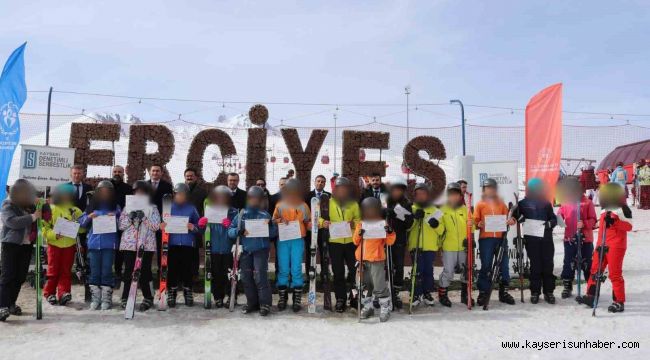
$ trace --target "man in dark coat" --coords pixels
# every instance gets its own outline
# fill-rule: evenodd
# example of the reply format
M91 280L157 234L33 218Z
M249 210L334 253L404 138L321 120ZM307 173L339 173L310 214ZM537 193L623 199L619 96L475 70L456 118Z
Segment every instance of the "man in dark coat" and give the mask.
M309 206L311 211L311 198L316 197L319 199L330 198L332 194L324 190L327 181L324 175L316 175L314 182L314 189L307 193L305 197L305 203ZM309 270L311 263L311 257L308 249L311 247L311 232L309 228L305 240L305 268ZM319 230L317 245L318 246L320 257L322 260L324 255L323 250L323 246L327 245L326 232L323 228Z
M189 186L188 201L194 205L198 212L200 217L204 217L204 203L208 194L203 184L198 181L197 171L192 168L187 168L184 173L185 184ZM195 237L196 247L195 245L192 261L192 269L194 277L198 277L200 264L200 250L203 246L203 241L202 234L198 233L195 233Z
M238 210L245 208L246 204L246 192L238 187L240 180L239 175L233 171L232 173L228 174L227 179L227 187L231 190L232 194L231 205Z
M150 179L147 181L151 187L152 191L151 200L152 204L155 204L158 209L161 216L163 215L162 203L164 195L173 193L173 188L172 184L162 179L163 173L162 165L156 164L152 164L149 169ZM157 263L159 269L160 267L161 248L162 234L160 230L156 232L157 248Z
M85 210L87 203L87 196L88 192L93 191L92 186L84 182L85 180L85 172L83 166L79 165L75 165L71 168L70 175L70 180L69 184L73 185L75 189L75 197L74 201L76 207L83 211Z
M111 183L113 184L117 202L121 209L125 208L126 195L132 195L133 192L131 187L124 180L125 168L119 165L115 165L112 170L112 174ZM122 252L116 250L114 264L116 285L115 287L119 289L122 282L122 277L123 259ZM117 247L119 250L119 244L121 237L121 231L118 231L118 243Z
M364 189L361 196L361 200L362 200L368 197L374 197L380 200L381 194L388 194L387 190L385 186L381 181L381 176L376 173L371 175L370 182L369 186Z

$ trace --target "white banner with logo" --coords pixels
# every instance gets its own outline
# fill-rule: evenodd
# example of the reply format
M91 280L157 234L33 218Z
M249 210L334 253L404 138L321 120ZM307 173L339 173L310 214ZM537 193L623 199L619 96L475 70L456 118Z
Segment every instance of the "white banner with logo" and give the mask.
M29 181L36 187L53 186L69 181L70 169L74 164L75 149L71 148L52 147L21 144L20 170L19 177Z
M472 167L472 188L474 196L474 204L480 201L482 192L481 185L486 178L491 178L497 181L499 194L507 205L510 202L515 202L514 192L518 192L518 162L514 161L504 161L500 162L475 162Z

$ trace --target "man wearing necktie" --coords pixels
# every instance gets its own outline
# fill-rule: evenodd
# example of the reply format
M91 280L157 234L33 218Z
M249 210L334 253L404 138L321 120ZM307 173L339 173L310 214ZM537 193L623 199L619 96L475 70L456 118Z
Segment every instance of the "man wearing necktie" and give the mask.
M75 197L74 201L76 207L83 211L85 210L87 203L87 193L92 191L92 186L84 182L85 178L85 170L83 166L79 165L74 165L70 171L70 180L69 184L73 185L75 190Z
M368 187L362 192L361 201L366 198L373 197L381 200L382 194L388 194L385 185L381 181L381 175L376 173L371 175L370 180Z
M159 164L152 164L149 168L150 179L148 181L152 189L151 202L152 204L156 205L161 216L163 215L162 206L162 202L164 195L173 193L173 188L172 184L162 179L163 173L163 167ZM160 230L156 232L157 248L157 263L159 269L160 267L161 248L162 234Z
M305 203L311 207L311 198L316 197L320 200L325 200L326 197L331 197L331 193L324 190L327 182L327 179L322 175L317 175L314 180L314 189L308 193L305 197ZM323 258L323 247L326 242L325 236L323 231L319 230L318 245L318 249L321 259ZM304 239L305 239L305 249L309 249L311 245L311 233L310 229L307 229L307 234ZM309 251L305 251L305 259L306 269L309 269L311 264L311 259Z

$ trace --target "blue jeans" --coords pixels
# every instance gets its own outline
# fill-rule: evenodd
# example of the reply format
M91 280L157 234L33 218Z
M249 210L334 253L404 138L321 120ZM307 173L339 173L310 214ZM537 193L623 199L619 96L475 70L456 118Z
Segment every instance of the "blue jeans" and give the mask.
M289 275L291 275L291 282L290 287L295 288L302 289L304 281L302 271L302 264L304 249L304 240L302 238L293 240L279 241L277 247L277 253L279 268L277 282L277 286L289 286Z
M510 280L509 269L509 263L507 239L505 240L501 238L482 238L478 240L481 264L477 285L478 291L489 291L491 286L490 282L489 273L492 267L496 251L503 241L504 241L504 251L501 266L501 284L508 286Z
M563 269L561 274L561 278L567 280L571 280L576 278L575 270L573 268L572 264L577 255L577 245L575 241L564 241L564 252ZM583 271L584 277L580 280L586 281L589 279L592 260L592 255L594 248L593 243L588 243L583 241L581 250L583 262Z
M434 271L433 269L436 252L430 251L423 251L419 250L416 265L417 266L416 273L416 280L414 293L414 297L417 297L426 292L432 292L434 288ZM410 256L414 257L414 251Z
M247 301L248 308L253 309L257 308L261 305L267 305L271 306L272 300L271 290L268 278L268 270L269 248L258 250L254 252L243 252L240 258L241 276Z
M88 249L88 258L90 269L90 273L88 280L89 285L106 286L114 287L113 267L115 254L115 250L111 249Z

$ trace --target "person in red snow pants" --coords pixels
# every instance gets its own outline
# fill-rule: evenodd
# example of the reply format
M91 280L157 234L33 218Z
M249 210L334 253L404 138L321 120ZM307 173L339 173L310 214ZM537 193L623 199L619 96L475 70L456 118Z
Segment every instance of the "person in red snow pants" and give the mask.
M607 250L604 256L602 266L603 272L607 267L609 270L609 278L612 284L614 301L621 304L625 302L625 285L622 270L622 266L627 246L627 232L632 231L632 225L621 213L612 211L611 214L612 222L606 231L606 244ZM606 214L606 210L600 214L597 249L602 245L602 235L604 230L607 225L605 220ZM592 261L591 273L595 275L599 268L599 251L594 251ZM588 289L595 289L596 279L593 275L588 279Z

